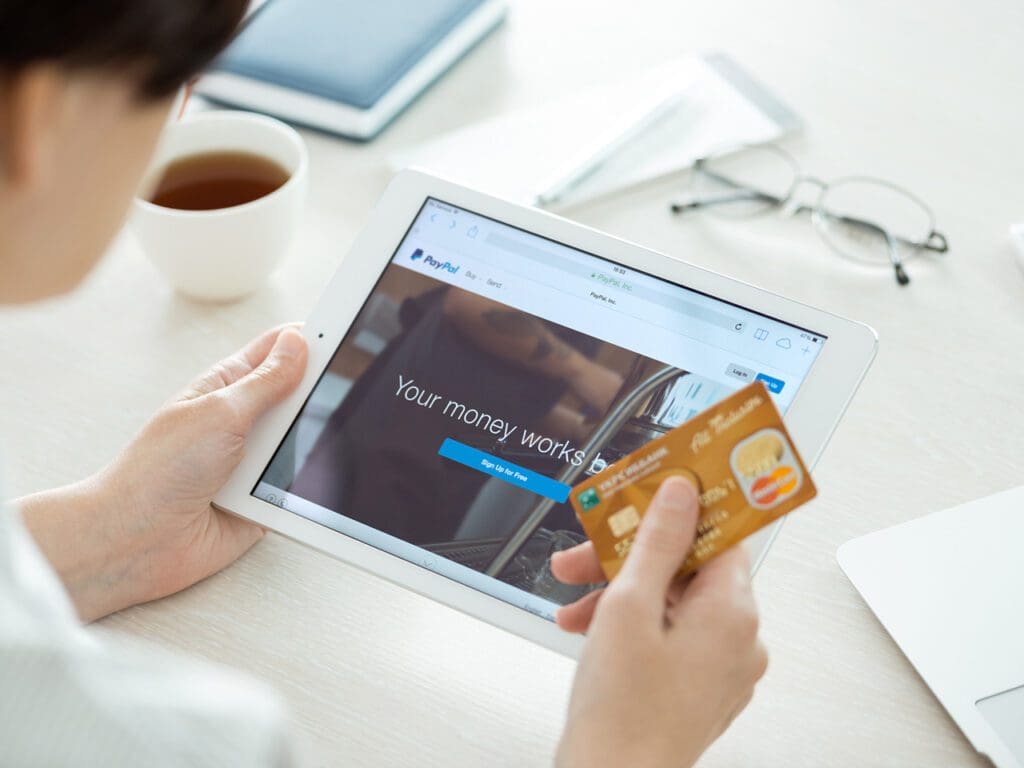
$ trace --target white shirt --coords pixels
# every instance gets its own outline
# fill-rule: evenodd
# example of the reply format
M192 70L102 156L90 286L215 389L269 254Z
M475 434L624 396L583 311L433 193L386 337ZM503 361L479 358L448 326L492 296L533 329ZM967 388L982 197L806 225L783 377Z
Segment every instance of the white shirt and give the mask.
M273 692L262 684L221 667L189 661L143 645L113 646L100 640L81 625L60 582L24 528L17 512L0 506L0 767L22 768L73 766L77 768L176 768L180 766L274 768L294 765L283 708Z

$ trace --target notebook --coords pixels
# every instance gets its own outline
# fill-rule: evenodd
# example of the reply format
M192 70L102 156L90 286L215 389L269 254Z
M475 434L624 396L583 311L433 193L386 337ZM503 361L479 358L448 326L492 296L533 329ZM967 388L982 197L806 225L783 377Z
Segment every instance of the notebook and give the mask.
M374 138L420 94L501 22L506 14L505 0L313 0L270 0L251 15L239 36L197 85L197 92L215 101L263 112L294 122L362 140Z

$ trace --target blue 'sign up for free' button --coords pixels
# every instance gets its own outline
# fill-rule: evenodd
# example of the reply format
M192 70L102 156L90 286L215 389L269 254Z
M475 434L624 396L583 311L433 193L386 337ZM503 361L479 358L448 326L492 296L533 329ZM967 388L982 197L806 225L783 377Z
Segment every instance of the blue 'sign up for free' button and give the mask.
M774 394L779 394L782 390L785 384L785 382L779 379L767 375L763 373L758 373L756 377L756 381L762 381L770 392Z
M439 455L471 468L560 503L564 502L569 498L570 486L538 473L454 440L450 438L446 438L438 451Z

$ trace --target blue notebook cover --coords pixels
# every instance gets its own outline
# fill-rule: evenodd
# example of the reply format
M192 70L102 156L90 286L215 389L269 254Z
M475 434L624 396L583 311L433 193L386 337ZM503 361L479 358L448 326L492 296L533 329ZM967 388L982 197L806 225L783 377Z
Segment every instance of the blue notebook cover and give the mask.
M337 101L358 109L368 109L471 13L483 4L485 0L270 0L252 19L216 64L215 69Z

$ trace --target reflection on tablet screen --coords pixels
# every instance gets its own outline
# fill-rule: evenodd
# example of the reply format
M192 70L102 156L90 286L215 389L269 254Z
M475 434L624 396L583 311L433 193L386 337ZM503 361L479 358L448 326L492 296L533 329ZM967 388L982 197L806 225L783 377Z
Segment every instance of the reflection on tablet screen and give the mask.
M427 200L255 488L253 495L544 617L588 591L556 582L547 566L552 553L586 540L567 501L569 487L753 380L762 379L785 412L825 342L824 337L433 199Z

